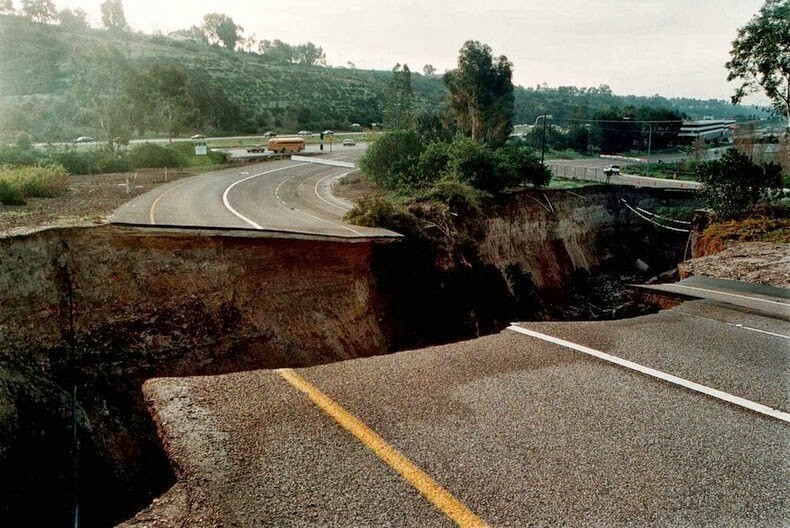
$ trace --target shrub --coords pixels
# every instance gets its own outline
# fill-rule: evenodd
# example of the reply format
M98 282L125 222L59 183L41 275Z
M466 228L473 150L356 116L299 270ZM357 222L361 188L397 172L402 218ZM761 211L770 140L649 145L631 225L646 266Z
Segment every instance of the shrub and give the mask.
M25 197L54 197L63 193L68 183L68 172L60 165L51 165L46 167L36 166L26 166L18 167L4 166L0 167L0 195L2 195L2 203L8 205L22 205Z
M546 186L551 178L551 171L536 158L529 147L525 146L522 142L507 144L496 151L496 175L499 185L504 187L530 183L538 187Z
M502 186L495 173L496 161L492 151L482 144L465 137L457 137L451 144L449 149L450 157L448 164L449 171L460 181L467 183L476 188L492 192L500 190Z
M158 145L151 143L142 143L134 146L130 149L128 154L129 166L136 169L143 168L150 168L181 167L185 165L186 161L181 153L171 148ZM192 147L188 143L187 146Z
M124 157L116 157L111 154L99 159L97 165L97 173L113 173L128 172L131 168L128 159Z
M14 186L9 182L3 179L0 179L0 204L5 205L23 205L26 203L21 190Z
M18 146L8 146L0 145L0 165L13 165L17 166L22 165L34 165L41 161L41 157L37 150L19 148Z
M360 166L368 177L383 188L389 190L403 190L414 186L420 181L415 167L424 148L422 140L416 132L409 130L399 130L383 134L367 150L365 154L360 160Z
M389 200L379 195L362 197L356 205L345 215L344 220L352 224L370 227L383 227L402 234L418 233L417 220L415 216L402 207L397 206Z
M421 153L417 162L417 166L416 170L419 180L420 186L430 185L435 182L439 181L441 177L447 170L450 157L449 144L441 141L434 141Z
M745 155L732 148L726 151L721 159L701 163L697 170L697 178L703 184L699 193L704 204L711 209L722 219L731 219L742 215L753 208L762 199L767 197L767 190L780 188L782 184L781 167L777 164L771 163L763 167L754 163Z
M70 174L95 174L99 172L99 161L105 154L98 150L92 150L80 151L71 149L54 151L49 153L49 159L53 162L63 166Z
M482 203L485 198L489 196L465 183L449 178L438 182L434 185L426 195L426 199L443 202L447 204L453 213L466 217L472 216L479 217L482 213Z

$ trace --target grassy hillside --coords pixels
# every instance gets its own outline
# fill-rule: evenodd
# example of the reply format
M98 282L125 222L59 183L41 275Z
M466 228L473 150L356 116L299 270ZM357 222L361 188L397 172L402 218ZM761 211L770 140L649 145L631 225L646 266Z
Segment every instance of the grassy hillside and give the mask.
M194 43L178 42L164 37L138 34L112 34L102 30L71 30L55 25L36 24L20 18L0 15L0 139L8 142L25 135L36 141L67 141L81 135L101 137L94 120L88 116L86 99L74 90L76 72L93 50L110 47L119 50L128 61L130 69L142 68L154 61L167 61L185 68L192 87L211 89L211 97L204 108L195 108L179 131L182 136L194 133L258 133L271 129L281 132L294 132L301 129L346 129L353 123L368 124L382 121L384 97L392 72L302 65L267 61L265 56ZM604 86L596 88L516 88L515 122L530 124L542 113L552 114L556 119L592 119L598 111L607 107L660 106L694 117L705 115L751 118L767 115L754 109L733 107L722 101L708 101L618 96ZM440 77L428 77L412 72L412 83L417 110L439 108L445 100L446 90ZM159 125L147 123L136 128L148 134L161 134L164 129ZM213 107L222 116L208 116Z
M260 55L242 52L233 52L223 48L174 41L165 37L134 34L114 35L102 30L70 31L59 26L36 24L16 17L0 16L0 132L7 138L20 131L28 131L38 140L67 140L83 134L94 135L93 131L68 106L80 106L69 89L73 83L74 63L93 48L111 46L120 50L129 60L132 66L141 66L152 60L168 60L183 66L192 77L217 85L240 110L241 122L227 132L256 132L270 129L333 128L346 129L353 123L381 122L384 96L391 72L360 70L268 62ZM446 92L440 78L428 78L414 73L412 80L417 108L435 108L443 102Z

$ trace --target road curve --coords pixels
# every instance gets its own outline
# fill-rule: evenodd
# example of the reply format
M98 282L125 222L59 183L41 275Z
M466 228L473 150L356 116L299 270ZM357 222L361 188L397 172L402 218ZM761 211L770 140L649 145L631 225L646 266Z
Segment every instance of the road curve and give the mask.
M389 237L398 235L388 230L349 225L343 222L343 215L351 208L351 204L331 194L332 183L353 169L320 164L326 156L311 162L284 160L246 165L242 167L212 172L176 181L153 190L126 203L113 212L110 220L114 223L266 230L295 233L347 237ZM335 160L353 161L362 149L349 149L332 155Z

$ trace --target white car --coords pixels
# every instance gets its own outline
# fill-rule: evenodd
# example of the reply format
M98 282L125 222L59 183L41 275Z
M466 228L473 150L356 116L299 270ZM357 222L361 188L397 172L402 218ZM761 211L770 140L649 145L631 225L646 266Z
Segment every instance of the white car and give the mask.
M351 139L344 139L342 143L342 145L347 146L355 146L356 144L355 140Z
M94 138L86 136L80 136L74 140L74 143L86 143L93 142L97 141Z
M620 174L620 166L618 165L608 165L604 170L604 174L608 176L610 176L613 174Z

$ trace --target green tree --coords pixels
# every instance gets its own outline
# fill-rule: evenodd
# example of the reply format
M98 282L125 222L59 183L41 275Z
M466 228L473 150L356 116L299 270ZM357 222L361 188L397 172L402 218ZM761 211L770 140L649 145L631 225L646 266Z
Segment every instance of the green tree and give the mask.
M519 184L523 185L530 183L537 187L546 186L550 180L552 175L550 170L533 154L532 150L520 141L512 141L503 146L496 151L496 171L498 183L501 187L515 186Z
M733 104L739 103L745 95L756 92L760 87L774 104L775 109L786 117L786 126L790 131L790 0L766 0L758 15L752 18L746 25L739 29L730 54L732 58L726 64L729 82L737 79L743 82L732 97Z
M52 0L22 0L22 7L21 11L24 17L36 22L45 23L51 23L57 21L57 10Z
M308 43L296 46L294 52L294 58L296 63L308 65L326 65L326 56L322 48L317 46L311 42L306 42Z
M403 65L397 64L392 70L392 76L388 83L385 100L384 123L389 130L410 129L414 127L414 114L412 109L413 99L413 93L411 83L411 74L408 65Z
M703 162L697 168L697 179L703 184L699 192L703 203L723 219L735 218L749 211L762 199L766 197L768 189L776 189L782 187L781 168L778 164L772 163L762 166L755 164L745 155L731 148L718 160Z
M569 129L568 136L568 144L570 148L578 152L583 153L587 153L590 143L590 131L588 127L584 125L575 124Z
M418 161L424 148L424 143L418 134L412 130L396 130L381 135L367 150L360 160L360 167L375 183L388 190L402 190L406 188L414 187L419 178L417 171Z
M455 116L460 130L475 141L484 141L495 145L504 144L511 132L514 109L514 91L512 83L512 65L504 55L494 59L490 47L477 41L467 41L461 49L457 68L449 72L443 77L449 91L448 106Z
M65 28L73 30L83 30L89 28L87 13L83 10L78 8L74 10L66 9L61 10L58 14L58 17L60 21L60 25Z
M225 47L232 50L235 49L237 43L242 39L241 34L244 30L242 26L237 25L229 16L217 13L211 13L204 16L203 29L205 35L209 43L214 44L221 44Z
M475 188L491 192L499 191L504 185L496 172L496 159L492 151L485 145L464 136L459 136L451 143L449 151L450 157L448 164L448 171L459 181L470 185Z
M294 47L289 44L278 39L272 41L264 40L259 43L259 53L272 62L289 63L295 61L296 53Z
M420 155L417 164L417 173L419 176L420 186L426 186L431 185L442 178L445 174L448 168L450 157L449 143L442 141L432 141Z
M0 0L0 14L9 15L15 15L16 12L13 6L13 0Z
M179 64L164 60L157 60L144 67L134 80L135 84L134 94L136 107L146 111L137 114L145 120L145 127L156 131L167 130L169 142L172 143L173 136L179 133L189 111L186 88L187 78L187 73L184 67Z
M133 82L137 73L121 52L112 47L91 47L73 56L73 66L75 73L75 80L71 95L80 109L85 121L101 132L111 150L118 137L123 141L130 136L135 117L141 110L134 105L133 92Z
M426 64L423 68L423 74L427 77L431 77L435 75L436 70L434 66L430 64Z
M100 5L103 27L112 32L128 32L130 29L126 20L122 2L121 0L106 0Z

